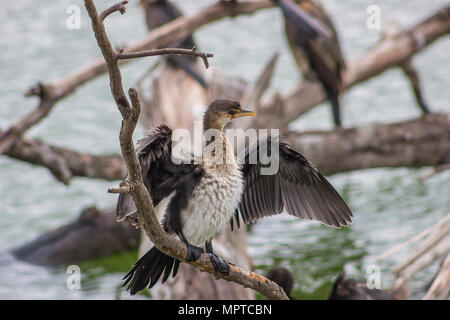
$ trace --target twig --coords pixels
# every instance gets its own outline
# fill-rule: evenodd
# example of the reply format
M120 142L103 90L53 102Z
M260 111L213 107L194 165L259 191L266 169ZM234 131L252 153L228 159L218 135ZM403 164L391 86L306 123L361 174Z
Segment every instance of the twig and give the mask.
M136 205L140 222L147 235L159 250L179 260L184 261L187 253L186 247L182 242L167 234L163 230L156 217L155 209L150 196L142 181L140 166L134 148L132 135L137 123L140 110L140 104L137 91L133 88L128 91L131 102L131 107L123 92L121 76L117 61L114 56L114 52L105 32L102 20L99 17L92 0L85 0L85 5L92 21L92 25L98 45L101 49L108 67L111 91L122 115L123 119L120 135L120 140L123 156L128 168L128 180L132 187L131 193ZM236 282L256 290L267 297L273 299L287 299L286 294L277 284L259 275L241 269L232 265L230 273L227 277L215 272L209 258L206 254L202 254L199 260L189 263L203 270L212 273L217 277Z
M116 11L119 11L122 15L126 12L126 8L125 5L129 2L127 1L123 1L121 2L116 4L107 9L100 14L100 19L101 17L102 21L111 14Z
M412 63L411 59L410 59L401 64L401 68L406 77L409 79L410 85L414 95L416 102L422 111L422 112L426 114L430 113L430 109L427 105L423 96L422 91L421 85L418 72L414 67Z
M215 56L211 53L206 53L200 52L195 50L195 48L191 49L175 48L165 48L163 49L154 49L146 51L140 52L123 53L121 52L115 56L119 59L130 59L144 57L149 56L153 56L171 54L180 54L196 56L202 58L206 68L210 67L209 66L208 58Z
M109 188L107 192L110 193L129 193L130 191L130 190L129 186L123 186L125 187L115 188Z

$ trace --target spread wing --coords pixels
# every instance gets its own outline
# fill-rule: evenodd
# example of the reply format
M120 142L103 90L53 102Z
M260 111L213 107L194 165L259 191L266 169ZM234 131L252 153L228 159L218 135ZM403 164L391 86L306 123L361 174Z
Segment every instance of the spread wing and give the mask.
M239 228L239 214L245 223L250 223L265 217L281 213L284 209L290 214L299 218L319 221L327 225L338 227L346 225L351 221L352 213L340 195L333 187L308 160L285 143L279 141L279 137L270 137L261 139L252 146L246 149L240 160L243 165L242 169L245 181L244 193L234 218ZM265 174L265 170L275 163L278 157L278 170L273 174ZM263 154L270 154L270 162L264 160ZM261 154L261 148L267 148L268 153L263 150ZM233 221L230 222L233 228Z
M143 181L150 194L154 205L157 206L161 200L168 196L173 192L186 185L186 181L195 180L198 175L199 171L198 165L187 163L182 163L174 162L172 158L172 131L167 125L159 125L148 132L146 137L138 141L136 151L140 164ZM127 216L136 212L136 207L130 194L120 194L117 205L117 220L121 221Z

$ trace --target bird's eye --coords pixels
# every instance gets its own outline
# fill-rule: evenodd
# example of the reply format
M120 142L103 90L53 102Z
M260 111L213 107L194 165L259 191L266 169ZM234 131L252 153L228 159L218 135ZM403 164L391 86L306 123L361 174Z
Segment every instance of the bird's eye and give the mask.
M235 109L230 109L228 112L229 115L234 115L239 112Z

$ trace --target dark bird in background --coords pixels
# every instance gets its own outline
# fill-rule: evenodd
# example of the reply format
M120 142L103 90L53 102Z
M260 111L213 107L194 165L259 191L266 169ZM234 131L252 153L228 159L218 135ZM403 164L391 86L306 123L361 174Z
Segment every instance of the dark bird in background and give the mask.
M147 26L150 31L178 18L183 16L182 12L172 3L166 0L141 0L140 4L145 11L145 17ZM184 55L167 55L167 61L174 67L180 68L184 71L201 85L206 88L207 84L204 78L195 68L196 57ZM192 48L196 47L192 34L175 43L173 43L167 46L169 48L173 47L178 48L192 49Z
M377 289L369 289L366 282L362 281L358 281L354 279L348 278L343 272L337 278L334 283L328 300L395 300L395 297L383 290Z
M334 283L330 294L327 300L395 300L395 297L386 291L378 289L369 289L366 282L349 278L342 272L336 279ZM283 267L273 267L267 275L267 278L273 281L283 288L283 289L290 299L294 299L290 296L294 282L293 276L289 270Z
M285 30L290 48L296 62L302 73L305 80L314 81L318 80L322 85L331 104L335 126L341 126L341 121L339 95L343 88L343 82L342 75L346 65L340 46L338 36L333 24L322 5L316 0L295 0L294 3L288 0L273 0L282 10L285 22Z
M143 179L155 206L166 202L167 207L162 220L163 228L167 233L177 235L187 246L187 261L194 261L198 259L204 248L217 272L228 274L230 269L228 263L214 254L211 239L232 221L233 215L238 227L241 219L247 223L269 216L281 213L284 209L290 214L300 218L320 221L327 225L339 227L351 221L352 213L340 195L307 159L274 136L262 138L246 149L239 162L244 164L239 165L233 148L228 141L223 130L225 125L237 118L245 116L256 116L253 112L242 110L238 101L222 100L215 100L208 107L203 118L204 144L200 162L181 163L172 152L172 130L165 125L160 125L151 130L145 138L139 141L137 151L142 170ZM162 282L166 281L170 274L176 275L179 265L178 261L153 247L139 260L125 277L125 284L133 295L146 287L152 288L163 274ZM117 210L118 221L136 213L136 207L130 194L119 195ZM260 157L260 148L268 148L267 154L275 154L277 150L271 150L273 144L278 146L278 157L273 157L272 161L278 161L278 171L271 175L264 175L263 168L271 166ZM212 129L218 134L212 137L207 136Z
M293 289L294 280L293 276L289 270L283 267L273 267L269 272L266 277L270 280L271 280L278 284L284 291L288 297L289 299L293 300L293 298L289 295L291 295L292 287Z

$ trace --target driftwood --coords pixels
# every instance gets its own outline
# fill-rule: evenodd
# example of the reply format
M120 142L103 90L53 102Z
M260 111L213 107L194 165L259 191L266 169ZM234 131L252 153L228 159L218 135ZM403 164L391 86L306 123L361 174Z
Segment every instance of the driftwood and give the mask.
M443 263L439 272L428 291L423 299L426 300L434 300L445 299L449 296L450 292L450 253Z
M102 155L100 156L82 153L65 148L60 147L47 144L42 141L34 139L26 139L21 137L17 139L15 143L10 149L6 151L6 155L18 160L48 168L57 180L65 184L69 183L71 178L75 176L109 180L115 180L122 179L126 174L126 167L122 157L115 155Z
M406 298L410 296L409 288L408 284L410 279L420 271L437 261L444 258L449 255L450 249L450 213L446 217L432 227L428 229L407 241L393 248L379 257L383 259L395 253L399 250L423 238L423 239L409 255L406 259L393 268L396 274L396 278L390 290L394 295ZM448 256L440 270L424 299L443 299L449 294L450 282L448 264Z
M324 174L331 174L353 170L380 167L397 167L406 166L411 167L434 166L450 162L450 115L432 114L421 118L399 123L376 125L358 128L335 131L293 133L290 137L291 142L295 145L296 149L305 154Z
M65 226L56 229L44 235L25 245L10 251L18 259L35 264L52 266L61 265L66 265L82 261L120 253L136 249L139 244L139 231L127 223L117 223L115 216L115 209L112 208L107 210L101 211L94 207L84 209L77 220Z

